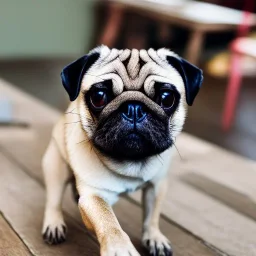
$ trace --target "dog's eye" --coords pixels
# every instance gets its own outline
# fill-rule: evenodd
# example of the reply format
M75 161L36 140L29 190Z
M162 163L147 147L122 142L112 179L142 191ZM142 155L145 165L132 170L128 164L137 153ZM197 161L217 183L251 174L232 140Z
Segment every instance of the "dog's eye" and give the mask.
M108 98L107 91L103 89L96 89L98 90L94 90L91 94L90 99L92 105L95 109L99 110L106 106L108 102Z
M160 90L160 92L159 96L157 100L157 103L163 108L168 109L174 106L175 101L175 97L173 91L164 89L162 90Z

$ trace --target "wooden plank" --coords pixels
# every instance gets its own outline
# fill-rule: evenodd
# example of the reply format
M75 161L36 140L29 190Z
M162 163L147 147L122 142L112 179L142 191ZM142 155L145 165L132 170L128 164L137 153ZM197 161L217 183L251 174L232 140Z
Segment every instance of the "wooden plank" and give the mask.
M171 241L175 256L193 256L202 255L206 256L215 255L221 255L208 247L200 240L196 238L191 234L186 231L174 223L168 220L161 218L160 222L160 226L161 230L168 238ZM141 207L127 200L122 199L114 206L114 210L119 220L121 225L131 238L133 242L142 253L142 251L140 243L140 238L142 222L142 214Z
M1 97L8 97L11 101L12 105L13 117L19 120L25 121L29 124L33 124L45 122L45 121L51 123L55 121L59 116L59 111L55 110L38 99L35 98L13 86L12 84L0 78L0 87ZM33 109L34 106L37 109Z
M1 213L0 214L0 255L3 256L26 256L31 255L31 254L23 243L6 221Z
M205 243L171 221L161 218L160 222L160 226L162 231L168 238L172 242L172 246L175 254L175 256L189 256L202 255L206 256L221 255L217 252L216 248L212 248L208 247ZM131 239L136 248L142 256L147 256L147 253L141 244L142 212L141 207L137 204L131 203L131 201L124 198L121 198L115 206L114 204L114 211L119 221L121 226ZM73 201L71 203L70 199L72 199L70 186L65 195L65 201L63 205L64 209L74 218L81 227L84 227L79 213L76 206Z
M175 255L181 256L190 255L217 255L199 240L189 234L181 228L172 223L162 219L161 224L162 229L166 236L172 241L175 252ZM142 247L140 242L141 236L141 230L142 222L141 217L142 215L141 208L122 198L115 207L115 212L119 220L121 225L128 234L135 245L141 254L142 255L146 255L145 251ZM25 168L27 172L33 176L40 182L42 182L42 177L40 163L42 152L40 152L40 147L36 149L36 145L40 143L26 144L25 148L20 143L16 143L16 147L11 143L9 144L5 144L3 149L6 154L6 150L8 150L7 154L13 161L15 160L19 164ZM68 212L77 222L79 226L83 227L83 225L76 204L73 202L70 189L69 187L66 193L63 206L66 212ZM33 151L33 158L29 157ZM43 135L39 136L44 140Z
M175 159L174 168L178 167L181 171L175 171L175 175L183 175L192 172L203 176L217 183L246 196L247 197L256 202L256 188L255 184L256 176L256 162L245 158L214 145L207 142L184 133L178 139L176 145L179 150L182 157L182 161L178 157Z
M184 227L194 234L228 254L235 255L256 255L256 237L253 235L256 231L256 223L251 219L253 209L251 207L256 198L256 189L255 185L256 175L256 163L251 161L187 134L183 133L177 140L176 145L181 155L182 159L176 156L169 177L170 183L170 187L167 195L168 201L166 199L163 205L163 213L171 218L177 223ZM247 198L247 202L240 197L236 198L244 205L238 205L238 202L226 205L227 201L230 199L230 195L224 194L219 191L218 198L223 197L222 201L216 199L207 195L211 194L213 189L205 184L202 192L197 188L189 186L181 179L190 173L199 174L216 184L231 190ZM140 194L135 194L134 199L139 200ZM244 206L247 203L247 209L237 209ZM247 215L251 213L250 218L244 216L246 211ZM237 200L233 196L233 201ZM250 206L248 204L248 199L250 202ZM215 190L215 197L217 192Z
M171 185L170 191L167 197L170 200L164 202L163 211L166 216L194 234L220 250L227 252L233 255L247 255L248 252L253 253L250 255L256 255L252 246L250 245L255 241L252 235L255 231L255 222L252 223L244 217L234 212L226 206L215 200L206 196L192 188L188 187L179 181L179 174L184 172L184 166L179 163L175 163L179 166L175 166L173 174L170 175ZM19 143L4 143L4 150L8 150L8 154L21 164L25 166L28 171L33 175L37 177L41 180L40 161L40 150L35 147L41 143L34 142L26 144L26 148ZM74 217L78 218L79 214L71 202L64 204L72 215ZM184 161L186 166L190 166L188 164L192 156L188 155ZM205 149L201 148L199 143L198 149L194 151L203 152ZM38 156L34 155L32 159L30 156L31 152L38 152ZM207 207L211 209L211 214L205 214L205 211L208 211ZM138 202L140 200L140 196L134 197ZM39 136L44 141L48 141L41 135ZM227 221L226 216L229 216L229 221ZM121 214L121 221L124 217ZM194 213L190 214L190 209ZM177 158L176 162L180 162ZM202 204L198 204L198 202L202 202ZM133 235L132 231L129 235ZM239 238L242 234L242 239Z
M250 256L256 256L256 239L254 235L256 231L256 223L250 219L236 212L232 209L216 200L204 194L172 177L170 181L170 187L166 197L168 199L163 202L162 212L166 216L209 244L229 255ZM140 201L140 191L131 196L132 198L138 202Z
M0 153L0 160L1 180L5 181L0 185L0 209L6 217L6 218L13 228L16 231L33 254L38 255L56 256L57 255L80 255L86 252L90 255L99 255L99 248L96 242L87 234L85 230L78 225L70 216L66 214L65 218L69 228L69 232L68 241L58 246L49 246L44 243L41 236L41 231L44 207L44 201L45 201L43 188L39 184L26 174L18 167Z
M207 194L220 201L232 208L238 212L256 221L256 202L247 196L238 192L238 191L229 188L222 184L215 182L215 181L203 176L196 173L188 173L181 177L183 181L201 191L206 194Z
M254 207L256 200L256 189L255 185L256 175L256 163L206 142L184 133L177 140L176 145L181 155L182 159L177 155L174 160L171 172L169 177L170 183L170 187L167 195L168 201L166 199L163 205L163 213L180 225L184 227L194 234L218 248L222 251L232 255L256 255L256 238L253 234L255 233L256 223L251 218L255 216ZM183 176L190 173L199 174L213 183L232 191L236 192L237 198L233 197L233 202L227 202L231 199L230 194L218 192L214 189L204 184L204 191L198 191L198 183L196 188L187 186L182 180ZM140 196L137 192L133 198L139 201ZM215 198L210 198L207 194L212 196L214 192ZM247 214L250 218L243 216Z

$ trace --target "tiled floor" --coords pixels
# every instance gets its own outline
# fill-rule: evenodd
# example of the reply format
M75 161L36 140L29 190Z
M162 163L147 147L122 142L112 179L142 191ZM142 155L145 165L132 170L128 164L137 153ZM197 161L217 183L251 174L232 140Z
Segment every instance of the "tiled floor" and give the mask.
M190 107L189 112L188 119L185 126L185 131L238 153L249 158L256 160L256 78L244 79L242 90L237 108L236 117L233 128L227 133L222 132L220 126L220 121L224 98L225 88L227 81L223 79L215 79L206 75L203 87L193 107ZM64 110L67 105L68 99L64 89L61 84L59 75L62 68L72 60L38 60L36 61L4 61L0 62L0 76L22 89L28 92L59 109Z

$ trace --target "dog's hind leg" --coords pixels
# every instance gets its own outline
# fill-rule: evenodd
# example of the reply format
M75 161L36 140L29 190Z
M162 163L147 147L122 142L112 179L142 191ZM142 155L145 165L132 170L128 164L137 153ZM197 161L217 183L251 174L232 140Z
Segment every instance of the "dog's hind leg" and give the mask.
M62 200L65 187L71 176L69 169L66 162L62 157L58 149L56 142L52 139L43 158L42 165L45 183L46 189L46 204L44 216L44 221L42 231L43 238L47 243L52 244L57 244L65 241L67 229L64 220L62 210Z

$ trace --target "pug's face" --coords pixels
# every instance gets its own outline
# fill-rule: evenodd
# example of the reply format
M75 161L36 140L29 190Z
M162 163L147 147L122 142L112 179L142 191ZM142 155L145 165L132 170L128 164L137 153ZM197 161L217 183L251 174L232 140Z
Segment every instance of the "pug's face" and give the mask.
M95 148L106 156L119 161L128 161L144 160L151 156L159 154L173 145L175 138L182 129L186 114L187 105L191 105L202 83L202 71L168 50L162 49L156 50L124 50L110 49L104 45L93 50L87 55L72 63L64 69L61 75L63 84L69 94L71 101L78 100L80 117L83 128Z

